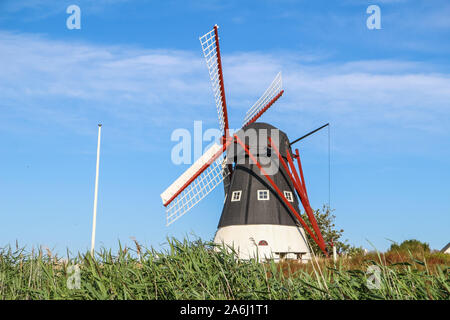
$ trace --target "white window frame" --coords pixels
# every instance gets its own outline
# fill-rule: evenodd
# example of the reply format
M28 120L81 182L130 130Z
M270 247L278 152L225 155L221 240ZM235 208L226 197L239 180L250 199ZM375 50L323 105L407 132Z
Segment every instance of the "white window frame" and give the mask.
M263 189L265 190L257 190L257 200L264 201L270 200L270 194L268 189ZM262 192L267 192L267 198L262 198L260 193Z
M290 202L294 202L293 193L290 191L284 191L284 195L286 199Z
M241 200L242 190L236 190L238 191L233 191L232 194L231 198L231 202L237 202ZM237 196L237 199L235 199L235 196Z

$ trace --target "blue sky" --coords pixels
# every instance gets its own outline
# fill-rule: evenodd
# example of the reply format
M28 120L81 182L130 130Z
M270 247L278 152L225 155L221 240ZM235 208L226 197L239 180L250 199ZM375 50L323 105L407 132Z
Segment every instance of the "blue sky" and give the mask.
M331 204L335 211L337 225L345 230L345 237L352 244L370 249L369 241L382 251L390 245L389 239L397 241L414 238L430 243L432 248L441 249L449 240L450 210L450 5L445 1L213 1L140 1L110 0L88 1L2 0L0 5L0 145L3 151L0 160L0 245L18 243L29 247L43 245L57 252L85 250L90 247L97 135L97 123L103 123L97 230L97 246L116 248L118 241L130 245L132 236L146 246L160 247L168 236L183 237L192 233L205 239L212 239L220 216L223 192L220 188L169 228L165 226L165 215L159 194L188 167L172 164L170 157L174 142L169 139L174 129L185 128L193 132L194 120L202 120L204 130L217 127L215 105L198 38L218 23L231 128L238 128L248 108L257 100L278 71L282 71L285 94L261 119L281 128L293 139L327 122L331 122ZM299 144L312 205L317 208L328 202L328 135L323 131ZM66 9L71 3L81 7L81 30L68 30ZM366 9L371 3L381 7L381 30L368 30Z

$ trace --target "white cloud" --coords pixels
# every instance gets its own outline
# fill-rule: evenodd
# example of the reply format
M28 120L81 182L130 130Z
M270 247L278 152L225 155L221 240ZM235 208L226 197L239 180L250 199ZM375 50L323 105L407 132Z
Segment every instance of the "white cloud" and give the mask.
M153 126L182 125L200 119L206 120L213 126L215 122L215 110L206 67L203 62L200 51L194 52L117 47L49 40L41 36L0 32L0 68L3 74L0 80L1 110L6 119L16 119L16 126L25 125L24 119L36 123L55 123L70 130L76 128L82 134L88 118L95 116L108 117L117 123L117 127L146 123ZM313 125L327 121L337 123L343 131L351 132L355 127L359 128L359 137L374 137L394 134L393 127L420 133L449 135L448 129L450 116L450 74L436 72L438 67L421 62L386 60L362 61L352 61L341 63L322 63L313 59L301 60L302 55L292 52L272 54L268 53L247 52L231 54L223 53L226 89L232 127L239 125L246 111L265 89L278 71L282 70L285 89L285 95L262 120L309 128Z

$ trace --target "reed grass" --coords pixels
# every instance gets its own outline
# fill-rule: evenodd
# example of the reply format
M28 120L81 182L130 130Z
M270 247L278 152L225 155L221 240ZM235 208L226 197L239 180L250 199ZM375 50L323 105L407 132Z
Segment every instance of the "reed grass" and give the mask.
M447 257L436 260L430 265L425 255L421 261L413 256L402 256L394 262L387 261L385 254L374 254L363 257L340 259L335 263L331 260L321 260L316 263L301 264L293 262L276 263L272 261L265 263L259 263L254 260L246 261L237 260L232 252L216 247L210 242L168 239L167 249L159 251L145 248L136 242L136 249L124 248L120 247L117 254L103 248L92 257L89 252L81 253L71 258L61 259L43 250L27 252L22 248L7 247L0 249L0 299L203 299L417 299L450 300L449 266ZM370 276L367 272L367 268L372 265L380 269L380 289L370 289L367 281ZM69 271L71 266L79 267L80 289L69 289L67 283L73 275Z

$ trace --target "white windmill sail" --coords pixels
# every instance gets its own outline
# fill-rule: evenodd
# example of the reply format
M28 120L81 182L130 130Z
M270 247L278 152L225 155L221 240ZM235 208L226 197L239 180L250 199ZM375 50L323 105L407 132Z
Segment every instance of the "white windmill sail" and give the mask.
M209 149L169 187L161 194L161 196L164 206L166 206L166 224L169 225L186 213L207 195L229 175L229 172L225 161L224 154L225 146L215 144Z
M257 120L284 92L282 88L282 81L281 72L279 72L274 79L271 84L264 93L248 111L243 122L243 127Z
M219 128L225 137L228 137L228 118L224 84L219 42L218 30L219 26L215 25L212 30L199 38L209 74L214 95L215 102L217 110L219 123ZM233 169L231 165L228 165L228 174L224 173L224 185L225 197L231 180L231 174ZM223 162L227 162L225 158Z
M230 180L230 173L233 169L232 165L226 161L225 149L233 142L228 133L228 120L222 69L220 53L218 31L218 27L216 24L211 31L199 38L208 69L214 95L215 102L218 114L219 126L224 135L224 143L221 145L215 144L207 151L168 188L161 195L162 201L166 209L166 213L167 225L169 225L186 213L214 189L218 185L223 181L226 194ZM244 125L254 122L258 118L283 94L281 79L281 73L279 73L275 79L259 100L252 107L247 114Z
M216 25L212 30L199 38L208 69L213 91L217 110L220 130L225 134L225 130L228 129L228 121L227 116L225 95L221 62L217 30L218 26Z

